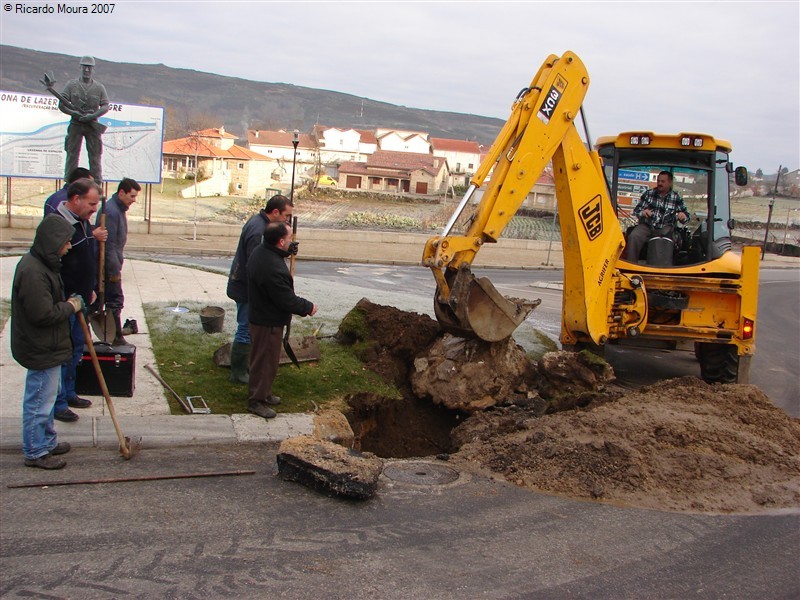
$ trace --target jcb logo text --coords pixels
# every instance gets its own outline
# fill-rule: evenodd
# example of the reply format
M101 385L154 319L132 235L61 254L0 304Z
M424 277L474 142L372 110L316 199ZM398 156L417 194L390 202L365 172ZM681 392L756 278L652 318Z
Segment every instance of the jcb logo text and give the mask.
M601 205L601 196L597 195L585 205L579 209L579 216L590 241L594 240L603 232L603 227Z

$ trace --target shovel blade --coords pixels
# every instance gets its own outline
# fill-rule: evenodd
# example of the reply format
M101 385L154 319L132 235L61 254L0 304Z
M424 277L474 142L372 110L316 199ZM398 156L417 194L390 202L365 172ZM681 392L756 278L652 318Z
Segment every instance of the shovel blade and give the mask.
M136 437L132 440L131 438L126 436L124 439L125 443L125 448L120 447L120 452L125 460L129 460L135 456L140 453L142 440L141 436Z
M320 360L321 355L318 341L315 336L290 336L289 341L290 346L294 353L298 362L307 362ZM287 364L293 362L287 354L283 348L282 350L279 364Z
M89 320L92 330L96 336L101 342L111 344L117 336L116 325L113 313L109 311L99 311L89 315Z

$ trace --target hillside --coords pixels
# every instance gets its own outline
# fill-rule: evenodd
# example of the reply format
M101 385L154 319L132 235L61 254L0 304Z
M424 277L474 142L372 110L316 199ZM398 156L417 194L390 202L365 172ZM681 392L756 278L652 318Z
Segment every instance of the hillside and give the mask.
M310 130L315 123L332 126L371 129L379 126L427 132L436 137L476 140L490 146L503 124L501 119L399 106L347 94L280 83L259 82L185 69L178 69L159 64L139 64L111 62L96 56L96 79L104 84L112 102L161 106L167 108L167 120L172 115L206 115L215 118L214 126L223 125L229 132L244 137L247 128ZM57 81L56 88L60 89L68 80L79 76L79 57L0 45L0 85L4 90L41 94L45 92L39 81L45 71L53 72ZM165 123L168 132L176 132L174 123Z

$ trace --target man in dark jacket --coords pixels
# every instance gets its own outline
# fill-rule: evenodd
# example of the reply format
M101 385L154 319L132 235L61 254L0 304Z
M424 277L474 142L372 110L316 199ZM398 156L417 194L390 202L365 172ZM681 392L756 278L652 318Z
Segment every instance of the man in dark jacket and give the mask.
M76 294L84 298L87 303L94 303L99 263L94 240L106 241L107 237L107 229L91 227L89 219L97 211L100 199L98 186L90 179L79 179L70 185L67 192L69 198L59 206L55 214L61 217L73 228L72 249L62 260L61 274L67 296ZM73 316L70 320L70 324L73 347L72 357L64 363L62 370L62 380L55 407L55 419L66 422L78 421L78 415L69 408L85 408L91 406L91 401L77 396L75 389L76 371L82 357L84 342L84 335L78 319Z
M116 345L127 343L122 334L121 312L124 306L124 298L121 275L124 258L123 252L127 241L128 226L126 213L136 200L141 187L134 179L124 178L119 183L117 192L105 203L105 227L109 233L105 245L104 257L105 281L105 305L113 314L116 327L116 336L112 343ZM96 220L96 225L100 227L103 213L99 211Z
M26 466L48 469L62 468L67 463L57 456L70 451L69 443L58 443L54 425L54 406L61 379L61 365L72 355L72 343L70 338L69 319L83 307L83 300L77 296L66 299L63 284L59 274L61 267L60 258L69 251L74 230L63 218L49 214L38 226L31 251L22 257L15 270L11 299L11 349L14 359L27 369L23 406L22 427L23 450Z
M248 411L268 419L275 417L277 413L269 407L280 403L280 399L272 394L272 386L279 364L284 327L290 323L293 314L308 316L316 314L317 306L311 302L294 294L293 279L285 260L290 256L291 230L284 222L269 223L264 230L262 244L255 249L249 259L247 268L248 280L249 320L252 345L250 360L250 369Z
M251 340L249 328L248 309L248 260L255 248L261 244L264 229L269 223L278 222L291 223L293 207L290 199L279 194L271 198L260 212L250 218L243 227L236 252L231 266L227 288L227 296L236 302L237 312L237 327L231 349L231 369L230 378L231 382L248 383L248 370ZM292 253L297 254L297 242L292 244Z

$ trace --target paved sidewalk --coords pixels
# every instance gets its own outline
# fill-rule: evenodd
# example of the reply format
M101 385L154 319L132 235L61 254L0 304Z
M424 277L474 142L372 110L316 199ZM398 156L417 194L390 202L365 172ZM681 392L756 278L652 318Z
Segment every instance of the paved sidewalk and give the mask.
M111 397L122 429L126 436L142 436L142 447L175 446L198 444L273 441L312 431L312 414L281 414L270 422L251 414L223 415L171 415L164 388L144 366L151 365L157 369L142 303L167 301L198 302L213 305L231 302L225 295L226 276L190 268L145 261L129 260L124 265L125 318L135 318L139 326L139 333L128 338L137 348L134 397ZM12 359L10 348L10 321L6 322L0 340L0 450L21 449L21 425L22 403L26 370ZM76 423L56 422L59 439L77 446L117 447L118 443L115 431L102 396L85 396L93 401L93 407L76 411L81 417ZM0 297L8 300L18 256L0 258Z

